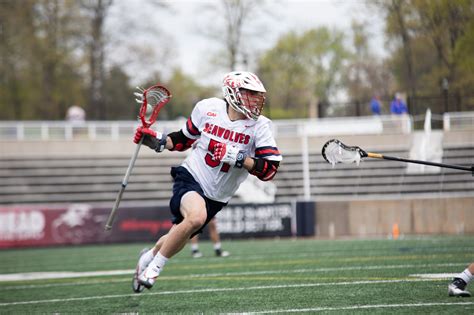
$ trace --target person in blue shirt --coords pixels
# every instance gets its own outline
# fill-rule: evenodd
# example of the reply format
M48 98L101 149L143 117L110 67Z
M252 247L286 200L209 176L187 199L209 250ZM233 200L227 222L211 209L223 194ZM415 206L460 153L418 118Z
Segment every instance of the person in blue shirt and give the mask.
M392 114L398 115L407 114L408 112L406 104L404 103L399 94L400 93L396 93L395 96L390 105L390 110Z
M370 103L371 110L373 115L380 115L381 113L381 108L380 99L378 95L374 95L371 100Z

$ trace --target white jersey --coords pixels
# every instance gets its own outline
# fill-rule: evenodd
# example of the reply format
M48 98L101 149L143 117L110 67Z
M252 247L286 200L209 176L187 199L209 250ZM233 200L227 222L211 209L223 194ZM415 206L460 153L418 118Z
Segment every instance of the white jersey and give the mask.
M247 119L231 121L227 113L226 102L218 98L209 98L197 103L182 130L186 137L197 140L191 153L182 164L193 176L195 180L199 183L207 197L213 200L221 202L228 202L241 184L247 177L249 173L246 169L233 167L226 163L218 162L213 159L212 152L215 144L219 142L236 147L250 157L262 158L280 162L282 158L277 148L272 133L271 120L261 115L257 121Z

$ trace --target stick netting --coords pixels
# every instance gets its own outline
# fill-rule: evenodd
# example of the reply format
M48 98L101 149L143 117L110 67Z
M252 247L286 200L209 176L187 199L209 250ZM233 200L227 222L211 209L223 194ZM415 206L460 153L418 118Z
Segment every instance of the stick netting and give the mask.
M359 165L362 156L360 147L353 147L347 146L335 139L329 141L323 146L322 153L323 156L326 161L334 166L335 164L340 163L348 164L355 163Z

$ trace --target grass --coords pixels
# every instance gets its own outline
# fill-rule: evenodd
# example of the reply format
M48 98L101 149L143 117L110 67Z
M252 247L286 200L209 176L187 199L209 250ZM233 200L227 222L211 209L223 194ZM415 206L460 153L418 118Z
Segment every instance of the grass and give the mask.
M247 312L280 313L300 312L305 313L359 314L474 313L474 298L454 298L446 296L449 279L425 279L409 276L415 274L460 273L474 258L474 236L458 237L409 237L398 240L377 239L369 240L336 240L292 239L223 241L224 247L232 253L227 259L214 257L211 243L201 242L201 248L206 257L192 260L188 247L169 262L152 290L139 294L131 293L131 274L82 278L53 279L7 282L0 280L0 314L52 313L241 313ZM39 249L0 250L0 274L38 272L127 270L135 267L138 252L145 244L126 244L122 245L80 246Z

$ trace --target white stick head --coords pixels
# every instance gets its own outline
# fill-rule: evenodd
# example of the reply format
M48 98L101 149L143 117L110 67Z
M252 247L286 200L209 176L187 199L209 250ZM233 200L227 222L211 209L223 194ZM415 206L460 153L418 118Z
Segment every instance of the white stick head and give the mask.
M354 146L353 147L344 145L343 143L336 139L332 139L325 143L322 149L322 155L326 161L334 166L338 163L351 164L355 162L358 166L361 159L364 155L364 151L358 147Z

